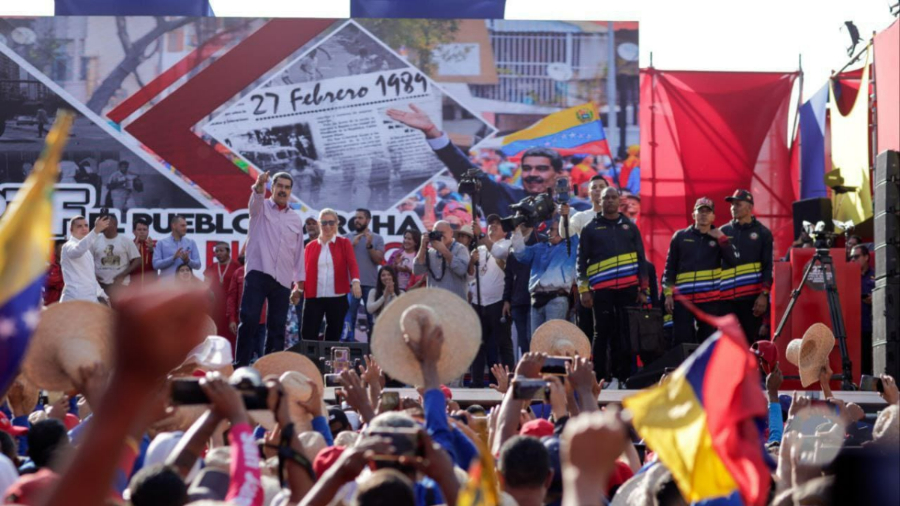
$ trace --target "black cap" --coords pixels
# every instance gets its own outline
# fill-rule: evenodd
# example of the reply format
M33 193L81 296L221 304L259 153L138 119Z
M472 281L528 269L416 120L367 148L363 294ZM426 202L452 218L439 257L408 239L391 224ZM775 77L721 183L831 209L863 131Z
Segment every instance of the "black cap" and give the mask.
M494 222L498 222L502 220L502 219L499 215L495 214L489 214L486 218L486 222L489 224Z
M694 210L697 210L703 207L707 207L712 211L714 211L714 204L712 200L707 197L700 197L696 202L694 206Z
M352 430L352 426L347 416L341 408L336 406L332 406L328 408L328 422L330 426L335 423L339 423L343 426L343 430Z
M743 201L753 204L754 202L752 194L747 190L737 189L732 196L724 198L726 201L731 202L736 200Z

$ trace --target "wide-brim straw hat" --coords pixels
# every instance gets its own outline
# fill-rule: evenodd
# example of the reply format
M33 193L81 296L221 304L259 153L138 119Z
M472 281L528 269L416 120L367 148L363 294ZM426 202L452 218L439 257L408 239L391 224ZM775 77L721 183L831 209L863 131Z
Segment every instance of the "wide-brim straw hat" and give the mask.
M301 431L311 428L312 417L296 402L308 400L311 393L305 383L306 378L313 380L320 392L324 392L324 379L315 363L304 355L288 351L282 351L266 355L255 362L252 367L256 369L263 378L274 375L284 382L283 386L289 406L291 418ZM254 410L249 413L258 423L269 431L274 425L274 415L271 411L263 410Z
M100 363L109 368L112 358L113 310L106 306L98 303L85 301L70 301L55 304L41 312L41 318L32 336L22 368L24 376L34 385L45 390L67 392L75 389L72 379L78 377L80 367Z
M806 387L818 381L821 369L829 363L829 356L834 347L835 338L830 328L822 323L816 323L808 328L801 339L794 339L788 344L785 355L788 361L798 368L802 386Z
M537 328L533 334L530 346L530 350L534 352L546 353L553 356L564 356L573 357L577 354L580 358L591 358L591 345L589 339L580 328L568 321L556 319L546 322Z
M468 370L481 345L481 326L477 313L464 299L447 290L436 288L426 288L408 292L396 299L382 311L372 333L371 348L374 358L386 374L404 383L420 386L424 383L419 363L404 339L404 333L408 334L411 340L421 339L420 330L412 317L416 314L430 318L443 329L443 344L437 366L438 378L441 383L447 383L459 377Z

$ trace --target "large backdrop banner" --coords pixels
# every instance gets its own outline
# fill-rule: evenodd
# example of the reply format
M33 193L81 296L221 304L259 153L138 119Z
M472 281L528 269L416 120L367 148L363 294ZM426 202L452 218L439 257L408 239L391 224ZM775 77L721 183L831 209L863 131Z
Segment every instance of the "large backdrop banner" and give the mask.
M190 234L206 247L205 264L216 241L240 243L246 236L249 189L259 171L288 171L295 179L292 207L305 218L326 207L337 209L344 222L358 207L372 210L374 231L395 245L407 228L424 229L440 218L461 226L470 220L470 204L420 131L390 119L387 110L422 111L496 181L521 186L516 162L501 150L502 139L552 115L574 109L572 122L596 122L600 133L610 116L611 101L617 124L606 127L607 151L624 159L626 146L638 143L638 23L488 20L484 19L270 19L185 17L71 16L67 17L0 19L0 212L35 164L56 109L66 107L78 113L56 185L54 234L62 239L73 215L96 216L104 206L120 217L120 230L130 234L135 219L151 220L151 236L159 238L169 233L169 221L175 213L187 215ZM567 168L588 158L602 170L615 160L589 151L567 154Z
M798 73L664 71L651 68L641 70L641 148L642 154L641 193L643 204L640 226L645 238L649 258L661 273L672 234L690 224L693 205L697 198L709 196L715 203L715 225L720 226L731 219L729 206L724 199L738 188L751 190L755 201L755 215L774 233L775 255L781 256L792 243L792 202L797 198L794 184L799 174L792 174L791 154L788 144L788 113L791 106L791 91Z

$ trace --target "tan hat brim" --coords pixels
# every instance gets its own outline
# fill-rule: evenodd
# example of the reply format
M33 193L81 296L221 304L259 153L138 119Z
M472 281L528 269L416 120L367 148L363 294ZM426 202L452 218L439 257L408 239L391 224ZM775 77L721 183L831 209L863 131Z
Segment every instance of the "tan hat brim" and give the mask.
M816 323L809 327L802 338L799 354L799 362L798 366L800 374L802 387L806 387L818 381L821 369L829 364L829 357L834 347L835 339L831 329L823 323Z
M591 342L580 328L568 321L556 319L547 321L535 330L530 345L531 351L556 355L573 355L577 353L580 358L591 358Z
M401 329L401 319L405 310L414 305L422 305L433 310L437 319L437 324L442 328L444 338L440 358L437 365L439 382L446 383L459 377L468 370L478 351L482 341L480 321L474 309L462 298L447 290L436 288L428 288L410 291L395 300L383 310L374 327L371 342L372 354L379 365L390 376L404 383L421 386L424 382L418 362L404 339Z

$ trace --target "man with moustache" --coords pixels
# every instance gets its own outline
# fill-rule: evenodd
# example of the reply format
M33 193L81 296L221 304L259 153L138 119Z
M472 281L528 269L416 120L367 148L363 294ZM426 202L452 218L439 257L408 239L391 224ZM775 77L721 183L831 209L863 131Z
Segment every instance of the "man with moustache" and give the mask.
M272 178L272 197L266 200L264 196L269 174L265 172L260 174L252 188L248 209L250 217L247 242L244 287L239 316L238 336L235 357L235 367L248 366L254 350L258 349L258 330L260 315L265 303L268 308L266 321L267 329L265 353L283 350L287 316L292 286L297 291L301 291L305 275L303 239L303 223L298 213L288 206L294 180L287 172L276 173Z
M483 171L479 171L478 177L481 183L482 211L487 214L509 215L509 205L517 203L526 197L544 193L555 186L557 177L562 173L563 161L559 154L553 149L536 147L526 150L521 157L521 188L506 183L494 181L491 176ZM411 104L411 111L388 109L387 115L392 119L424 133L427 142L458 181L470 169L477 168L463 152L449 140L449 136L435 125L424 111ZM578 198L570 198L570 205L577 210L590 209L590 204Z

